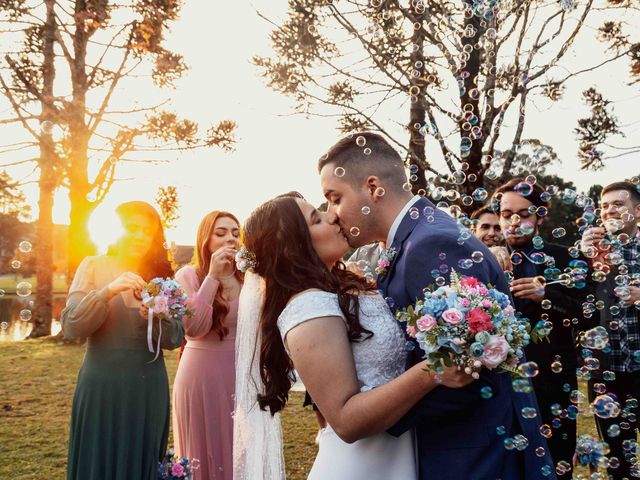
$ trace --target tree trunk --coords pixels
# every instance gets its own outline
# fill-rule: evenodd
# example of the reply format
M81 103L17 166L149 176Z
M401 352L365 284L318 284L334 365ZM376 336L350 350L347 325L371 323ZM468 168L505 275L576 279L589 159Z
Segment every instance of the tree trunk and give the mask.
M52 217L53 197L56 186L55 173L55 166L57 159L54 143L50 128L41 128L39 139L40 156L39 163L40 172L39 185L39 214L36 226L36 241L34 254L36 255L36 284L35 307L33 318L34 326L30 334L31 338L51 335L52 308L52 282L53 258L52 249L53 227ZM55 0L45 0L47 14L44 33L43 60L43 81L41 122L53 122L55 118L55 110L53 104L53 87L55 76L55 58L54 49L56 22L54 8Z
M72 81L72 101L69 118L70 141L69 196L71 208L70 219L68 249L68 262L67 281L71 282L77 268L84 257L95 254L96 249L90 238L88 230L88 222L95 205L86 197L91 193L92 187L88 180L88 149L90 134L85 118L87 85L86 62L88 36L86 32L83 18L87 8L85 0L77 0L75 4L75 30L73 35L74 61L70 64Z
M464 70L463 83L464 93L461 97L461 117L459 122L461 137L471 138L472 142L468 150L461 149L461 160L467 163L466 178L461 194L471 195L474 190L482 185L482 179L483 173L482 164L483 148L486 137L482 135L474 140L470 129L464 130L464 126L481 128L480 93L478 89L477 80L482 66L483 50L475 47L479 40L486 30L486 22L475 15L471 17L465 20L465 31L472 28L475 34L471 36L463 35L462 40L463 48L468 45L472 48ZM477 206L472 205L463 205L464 210L474 210ZM475 116L475 121L469 122L471 115Z
M420 70L420 75L411 75L411 100L409 130L410 134L409 149L410 180L412 192L416 194L420 193L425 194L427 189L426 174L427 162L425 148L425 140L421 133L420 128L425 122L426 115L424 106L425 102L424 90L424 45L425 39L422 29L414 30L412 37L414 49L410 55L409 71ZM425 14L421 14L416 16L422 24Z

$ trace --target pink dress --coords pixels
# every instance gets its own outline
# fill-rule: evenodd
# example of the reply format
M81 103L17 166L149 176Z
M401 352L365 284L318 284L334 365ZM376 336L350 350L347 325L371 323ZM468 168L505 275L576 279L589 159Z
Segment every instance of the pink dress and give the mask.
M208 277L200 285L195 269L189 265L176 272L176 280L182 285L189 297L187 305L193 312L193 317L183 319L187 342L177 370L173 391L173 427L175 450L178 455L199 460L200 466L194 476L194 480L232 480L232 463L233 427L232 414L234 407L235 369L235 345L238 299L231 302L229 312L224 322L230 333L222 340L212 329L212 304L220 282Z

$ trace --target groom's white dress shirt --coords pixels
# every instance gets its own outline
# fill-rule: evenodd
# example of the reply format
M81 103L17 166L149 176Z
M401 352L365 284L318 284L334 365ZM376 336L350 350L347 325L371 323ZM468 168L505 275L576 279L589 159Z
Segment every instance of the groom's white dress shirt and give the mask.
M388 234L385 247L389 249L393 241L398 228L402 220L411 207L422 197L418 195L416 195L409 200L398 214L391 226Z

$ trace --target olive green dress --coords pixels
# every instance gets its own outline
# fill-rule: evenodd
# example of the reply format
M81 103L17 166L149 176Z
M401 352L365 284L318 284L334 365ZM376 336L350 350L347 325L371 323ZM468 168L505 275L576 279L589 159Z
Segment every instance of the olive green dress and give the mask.
M68 480L156 480L158 462L166 452L170 421L169 390L168 379L162 354L152 363L155 354L148 350L146 337L147 321L139 316L140 303L129 290L106 301L106 286L123 272L112 256L86 257L79 267L70 289L66 307L61 315L64 334L68 338L88 338L84 361L79 373L73 401L68 457ZM162 321L161 348L174 349L181 345L184 334L182 321ZM154 350L157 344L159 320L155 319L153 334Z

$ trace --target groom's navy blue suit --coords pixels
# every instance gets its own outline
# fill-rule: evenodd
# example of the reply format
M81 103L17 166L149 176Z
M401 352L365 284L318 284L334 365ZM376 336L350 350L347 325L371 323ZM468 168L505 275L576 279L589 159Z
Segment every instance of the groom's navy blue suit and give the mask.
M388 432L398 436L412 428L416 428L420 476L420 480L496 480L543 479L556 478L545 440L539 432L539 415L533 419L524 419L521 414L522 407L538 407L533 393L518 393L513 390L510 374L483 369L480 379L463 388L453 389L441 386L429 393ZM445 264L463 274L473 276L486 284L490 284L506 294L510 295L503 271L489 250L473 236L462 243L458 243L459 229L455 220L434 207L427 199L420 198L414 206L421 214L415 221L409 213L402 219L391 245L397 252L386 272L379 279L379 285L385 296L393 299L395 309L406 307L421 298L424 287L435 283L432 272ZM505 449L504 439L520 433L528 438L529 445L523 452ZM465 270L458 267L459 260L470 259L474 250L484 253L484 260ZM480 388L490 386L494 395L489 399L482 399ZM423 213L425 206L434 209L433 221L429 222ZM420 360L422 352L416 348L410 362L414 364ZM540 457L534 451L543 446L546 452ZM507 433L500 435L496 430L502 426ZM542 472L544 466L551 471L546 477ZM440 253L447 254L444 261L439 258Z

